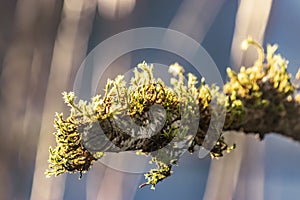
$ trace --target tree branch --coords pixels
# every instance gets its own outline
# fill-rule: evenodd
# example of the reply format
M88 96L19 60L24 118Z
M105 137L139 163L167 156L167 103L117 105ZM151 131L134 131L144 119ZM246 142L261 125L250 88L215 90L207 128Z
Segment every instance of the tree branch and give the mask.
M300 77L300 72L296 76L295 83L292 83L291 78L287 71L287 62L279 55L275 53L277 46L268 45L266 54L261 46L249 37L242 45L246 50L249 45L254 45L258 51L258 59L251 68L241 67L240 72L236 73L230 69L226 69L230 79L224 86L222 93L217 86L208 86L202 78L199 88L196 77L192 74L188 74L188 82L184 81L184 69L176 63L170 66L170 72L175 77L171 79L172 88L165 86L161 80L154 78L152 72L154 66L148 66L145 62L138 65L128 88L125 83L122 76L118 76L115 80L108 80L103 99L99 96L93 97L90 103L80 101L76 104L74 93L64 93L65 102L70 106L70 115L65 121L60 113L55 121L57 147L50 149L50 169L45 174L50 175L58 175L64 172L84 172L88 170L93 162L100 158L107 152L134 151L144 155L151 154L153 162L157 163L158 169L151 170L146 176L148 181L141 186L150 184L154 187L160 181L171 175L171 166L176 164L181 154L186 150L193 153L199 145L210 151L212 157L218 157L223 156L223 152L232 150L235 146L228 146L222 135L222 131L229 130L238 130L247 133L257 133L262 140L266 134L274 132L281 134L294 140L300 142L300 108L297 82ZM223 124L221 118L223 111L225 119ZM213 134L208 135L207 131L211 128Z

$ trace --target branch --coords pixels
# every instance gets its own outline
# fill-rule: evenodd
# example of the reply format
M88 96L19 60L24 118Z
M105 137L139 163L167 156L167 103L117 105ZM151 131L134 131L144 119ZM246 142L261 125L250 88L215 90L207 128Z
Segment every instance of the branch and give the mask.
M273 132L279 133L296 141L300 142L300 103L300 96L296 94L300 73L296 75L295 83L291 83L291 77L287 71L287 61L275 53L277 46L268 45L266 54L261 46L249 37L242 45L246 50L249 45L254 45L258 51L258 59L251 68L241 67L240 72L236 73L228 68L227 72L230 79L224 86L223 91L219 91L218 86L208 86L202 78L199 87L195 87L198 83L196 77L192 74L188 74L188 81L184 79L184 69L176 63L170 66L169 72L173 74L171 81L172 87L167 87L162 80L153 78L153 66L143 62L134 71L134 75L128 88L122 76L118 76L115 80L108 80L103 98L98 95L92 98L90 103L82 101L75 103L75 93L63 93L66 104L70 107L70 113L65 121L62 114L58 114L55 123L56 132L55 133L57 145L54 149L50 147L49 170L45 173L49 176L68 172L78 172L82 173L88 171L93 162L99 159L107 152L136 151L139 155L152 155L152 160L159 167L146 174L147 182L141 186L152 185L152 189L159 182L170 176L172 166L177 164L180 156L186 150L194 153L201 146L207 149L213 157L218 157L235 148L233 146L228 146L222 135L223 130L238 130L247 133L256 133L262 140L266 134ZM224 111L225 121L221 123L220 114ZM213 135L206 134L210 128Z
M277 133L290 138L300 143L300 117L300 97L297 93L300 74L300 70L296 75L294 83L291 80L291 76L287 71L287 64L289 63L278 54L274 55L278 45L271 46L267 45L267 53L265 56L262 48L254 41L248 39L248 43L254 44L257 46L259 54L259 59L251 68L245 69L243 66L238 74L237 74L228 69L227 70L230 80L224 87L224 90L227 95L236 95L236 98L242 101L244 114L240 123L233 123L224 130L240 130L246 133L258 133L260 138L262 140L267 133Z

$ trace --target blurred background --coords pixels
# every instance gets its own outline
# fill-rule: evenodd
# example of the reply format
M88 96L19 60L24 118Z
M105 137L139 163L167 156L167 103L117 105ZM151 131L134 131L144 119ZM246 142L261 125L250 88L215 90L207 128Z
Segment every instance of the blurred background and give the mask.
M78 180L78 175L65 175L55 178L46 178L44 173L48 166L48 147L55 144L53 133L53 121L55 112L67 112L67 108L63 103L61 92L72 90L76 72L86 56L97 45L109 37L126 30L141 27L161 27L177 30L193 38L205 48L217 65L225 82L225 69L229 66L237 69L242 65L250 66L257 56L251 49L246 52L240 52L239 43L249 35L264 45L268 43L278 43L280 53L290 61L289 70L294 75L300 65L300 11L300 2L296 0L285 1L275 0L168 0L164 1L144 0L0 0L0 136L0 199L7 200L13 199L20 200L26 199L39 200L49 199L110 200L187 199L191 200L204 199L252 199L296 199L300 194L300 149L299 144L271 133L263 142L258 142L251 137L232 133L230 140L236 142L239 147L236 151L217 161L213 161L208 157L200 159L195 155L185 154L180 161L179 166L174 168L173 176L158 184L155 191L146 188L138 189L138 185L144 182L143 174L134 174L117 171L99 162L94 165L90 172L84 175L82 180ZM118 58L105 72L105 78L114 78L118 73L122 73L144 60L150 63L161 63L167 65L177 62L185 66L188 71L194 68L186 60L169 52L151 49L144 49L131 52ZM103 88L106 80L102 79L98 86ZM90 80L84 80L86 85L90 85Z

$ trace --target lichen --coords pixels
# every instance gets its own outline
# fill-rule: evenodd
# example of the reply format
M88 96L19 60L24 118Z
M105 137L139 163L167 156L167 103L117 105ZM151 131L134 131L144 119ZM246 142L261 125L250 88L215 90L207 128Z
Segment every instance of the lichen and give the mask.
M229 146L223 136L223 130L240 130L246 132L257 132L261 139L267 133L277 129L271 126L276 123L288 130L298 122L293 121L289 123L277 121L287 116L287 112L299 107L300 95L296 93L299 87L300 71L296 76L294 84L287 70L288 62L275 52L278 45L268 45L266 54L261 46L249 37L242 45L245 50L252 44L257 48L258 58L250 68L242 66L239 72L235 72L228 67L227 72L229 80L220 91L217 85L208 86L203 77L198 85L197 77L190 73L185 76L184 68L177 63L170 66L169 71L173 76L170 81L172 87L167 87L163 81L153 76L153 65L149 65L145 62L141 63L134 70L134 76L127 87L123 76L118 76L113 80L107 80L104 96L96 95L90 102L82 101L75 102L76 98L73 92L63 94L65 102L70 108L70 115L64 119L62 114L57 114L55 122L55 129L56 147L50 147L49 170L45 173L49 176L56 175L66 172L78 172L82 173L88 171L93 162L105 156L105 152L135 151L142 156L147 155L152 157L152 162L156 163L158 169L153 169L144 175L148 181L140 186L150 185L153 190L157 184L172 174L172 166L177 165L180 157L187 150L192 153L202 146L210 150L211 157L216 158L220 157L234 149L236 144ZM220 128L217 122L224 107L225 117L224 127ZM207 130L212 123L213 135L207 138ZM150 112L156 112L158 119L152 119ZM159 109L163 109L165 113L165 121L161 119L163 115ZM153 111L153 105L158 105L158 109ZM158 132L154 126L160 126ZM214 109L211 107L214 100ZM142 138L146 134L150 135ZM146 129L150 127L151 131Z
M291 101L297 86L291 82L291 76L287 71L287 66L288 62L279 54L275 54L278 47L277 45L267 45L267 53L265 54L263 49L257 42L250 38L249 38L243 42L243 46L246 51L249 45L253 45L256 47L258 54L258 58L252 67L246 68L243 65L238 73L234 72L229 67L227 70L229 81L224 86L224 93L228 96L227 107L227 119L225 125L225 129L236 129L240 128L245 131L245 124L249 124L249 119L263 123L265 122L264 118L268 115L274 116L279 120L279 116L286 112L284 102L288 100ZM266 133L259 132L260 136Z
M64 120L62 114L57 114L55 121L55 127L57 130L54 134L56 138L57 147L53 148L51 146L49 150L50 154L49 163L50 163L49 168L46 172L47 175L50 176L54 175L57 176L65 172L80 172L80 175L88 170L92 164L97 158L94 156L81 145L81 137L77 130L77 126L74 122L74 118L70 117ZM100 155L96 155L99 157Z
M171 166L170 164L168 165L163 162L157 161L154 157L151 161L156 163L157 167L156 169L151 169L150 172L149 172L145 174L144 175L147 180L148 181L144 183L139 186L141 188L147 185L151 185L151 189L153 189L154 190L157 183L162 181L168 177L171 176L172 172L171 170Z

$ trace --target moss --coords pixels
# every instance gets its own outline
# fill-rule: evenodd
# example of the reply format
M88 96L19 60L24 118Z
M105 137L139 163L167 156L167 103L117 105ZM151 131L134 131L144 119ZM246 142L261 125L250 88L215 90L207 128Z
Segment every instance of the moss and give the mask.
M154 190L157 183L162 181L168 177L171 176L172 171L171 170L171 165L166 165L165 163L161 162L157 162L157 169L151 169L150 172L149 172L145 174L144 175L147 180L147 182L140 185L139 187L141 188L147 185L151 185L151 189L153 189Z
M49 150L50 154L49 163L50 163L49 168L51 168L45 172L49 176L55 175L56 176L62 173L67 172L79 172L81 174L87 171L96 159L94 156L81 145L81 137L78 132L77 127L72 118L70 117L64 120L62 114L56 114L57 118L55 121L55 127L57 130L54 134L56 138L57 147L53 148L51 146ZM96 155L99 157L100 155Z
M262 116L263 113L276 116L279 118L280 113L284 113L286 109L283 102L289 99L292 99L293 94L297 87L292 83L290 74L287 71L287 66L288 62L279 55L275 53L277 49L277 45L267 45L267 52L265 55L263 48L256 42L250 38L249 38L243 42L244 49L250 45L254 45L257 49L258 55L258 59L252 67L246 68L242 66L238 73L234 72L229 68L227 70L229 81L224 86L224 93L228 96L227 109L227 118L225 126L225 129L239 128L243 129L246 123L249 123L249 118L255 118L263 120L261 119L267 116Z
M141 155L152 155L152 161L157 164L157 169L153 169L145 175L147 182L141 186L150 185L153 190L155 185L171 175L171 167L177 164L180 156L186 149L193 154L198 147L213 144L213 148L210 151L212 157L217 158L234 149L236 145L228 146L217 124L220 113L225 106L226 116L223 130L241 130L247 132L258 132L261 138L269 131L273 131L269 127L287 114L287 110L292 110L294 101L300 103L300 96L295 94L298 88L296 84L300 77L300 71L296 76L296 82L292 84L291 77L286 70L288 62L276 53L277 45L268 45L266 54L262 47L249 37L243 44L243 48L247 49L249 45L253 45L257 48L258 58L252 67L246 68L242 66L238 73L228 68L227 72L229 80L224 86L222 93L216 85L209 86L205 82L205 78L201 79L199 87L195 87L198 83L196 76L191 73L187 74L187 81L185 81L184 68L177 63L170 66L169 71L173 76L170 81L173 87L167 87L163 81L153 77L153 66L143 62L134 69L134 76L127 87L122 75L113 80L108 80L103 98L99 95L92 98L90 102L81 101L75 103L75 93L63 93L65 102L70 108L70 115L64 120L61 113L56 115L55 126L56 147L50 147L49 169L47 175L58 175L65 172L86 172L94 161L104 156L104 150L99 147L105 146L105 150L111 148L104 139L109 137L109 142L120 148L114 152L125 150L130 151L135 150ZM154 122L163 126L159 132L149 138L134 138L128 132L140 133L150 124ZM154 104L161 106L165 111L166 121L161 123L159 119L154 120L149 117L149 112ZM204 145L204 140L210 124L213 124L214 135ZM115 124L122 118L131 119L123 124ZM88 136L84 141L82 135L87 133L91 135L91 141ZM217 110L212 109L211 104L214 98ZM135 130L131 129L135 123L141 128ZM105 133L104 138L99 133L99 127ZM192 134L196 129L196 135ZM90 149L86 147L95 147Z

